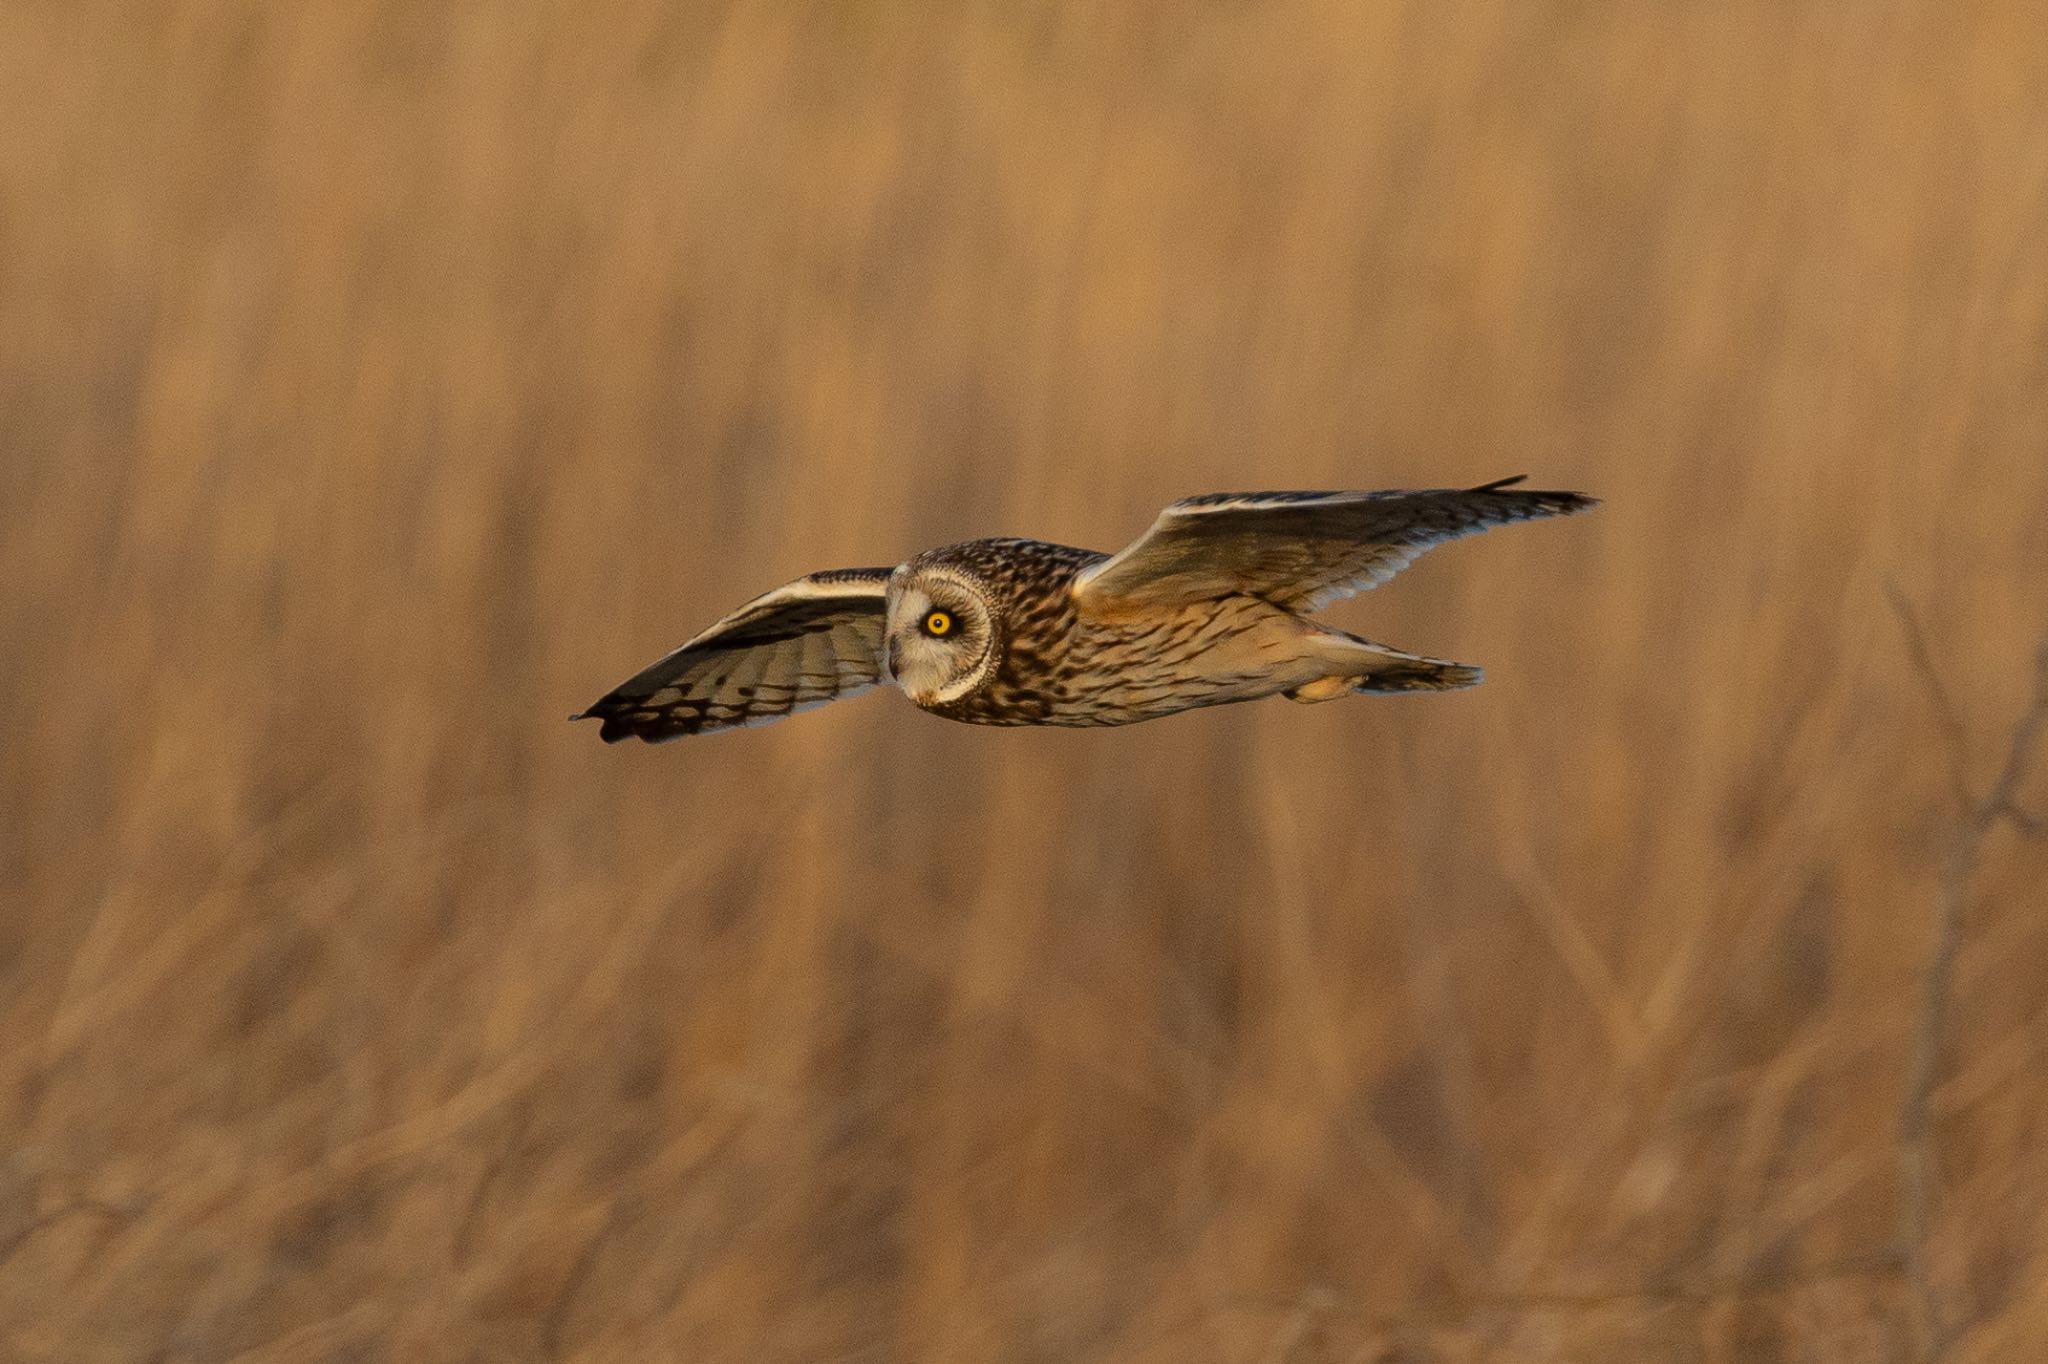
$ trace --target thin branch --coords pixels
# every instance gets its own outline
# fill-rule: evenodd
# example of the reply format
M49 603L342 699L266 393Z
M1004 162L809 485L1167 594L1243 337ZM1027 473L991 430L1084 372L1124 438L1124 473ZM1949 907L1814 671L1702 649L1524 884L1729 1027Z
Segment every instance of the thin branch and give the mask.
M1726 1302L1764 1299L1846 1282L1879 1282L1896 1278L1902 1269L1896 1254L1884 1253L1776 1273L1581 1292L1534 1290L1454 1295L1434 1308L1407 1314L1378 1312L1317 1286L1291 1301L1231 1297L1209 1303L1209 1312L1279 1313L1281 1319L1266 1357L1284 1359L1318 1317L1339 1322L1367 1333L1370 1342L1397 1335L1464 1330L1482 1316L1595 1312L1621 1307L1710 1308Z
M2048 838L2048 819L2031 813L2016 805L2009 804L2002 807L1999 813L2025 837L2032 839Z
M1719 1279L1613 1291L1511 1293L1468 1300L1467 1308L1525 1311L1588 1311L1641 1304L1708 1307L1724 1302L1778 1296L1819 1286L1843 1282L1883 1279L1896 1275L1901 1270L1896 1255L1878 1254L1851 1258L1824 1265L1769 1274L1751 1274Z
M1960 723L1938 675L1927 642L1909 605L1894 587L1892 600L1905 628L1909 653L1928 687L1948 739L1951 778L1959 791L1961 816L1945 858L1937 905L1933 947L1926 967L1919 1009L1913 1033L1909 1075L1898 1121L1900 1197L1898 1234L1900 1251L1915 1301L1921 1357L1929 1361L1940 1359L1953 1337L1943 1311L1927 1248L1933 1213L1932 1162L1929 1119L1932 1096L1940 1077L1942 1037L1966 909L1979 866L1984 838L2001 822L2013 825L2023 836L2042 837L2044 822L2021 807L2018 798L2037 754L2043 728L2048 725L2048 641L2038 650L2032 698L2013 728L2000 772L1983 798L1971 797L1967 784Z
M608 1208L603 1222L579 1249L556 1291L554 1298L542 1321L541 1333L546 1355L557 1359L565 1357L564 1344L569 1312L590 1278L602 1253L623 1219L615 1205Z
M91 1216L102 1220L118 1229L125 1229L147 1210L147 1201L131 1206L123 1206L93 1199L80 1199L54 1209L30 1220L0 1242L0 1265L4 1265L32 1239L40 1233L76 1216Z
M2024 810L2019 801L2019 791L2027 780L2044 726L2048 726L2048 643L2044 643L2036 655L2034 687L2028 708L2014 728L2002 770L1978 809L1975 822L1982 833L2002 820L2013 824L2022 834L2038 838L2048 822Z
M1886 592L1894 612L1900 620L1912 664L1929 692L1944 739L1952 795L1959 813L1970 812L1975 805L1967 775L1967 745L1966 730L1959 713L1942 680L1928 640L1914 607L1896 583L1887 579Z
M1265 1364L1288 1364L1302 1340L1316 1324L1317 1319L1328 1311L1332 1304L1332 1296L1326 1289L1312 1288L1303 1292L1293 1311L1281 1324L1263 1357Z

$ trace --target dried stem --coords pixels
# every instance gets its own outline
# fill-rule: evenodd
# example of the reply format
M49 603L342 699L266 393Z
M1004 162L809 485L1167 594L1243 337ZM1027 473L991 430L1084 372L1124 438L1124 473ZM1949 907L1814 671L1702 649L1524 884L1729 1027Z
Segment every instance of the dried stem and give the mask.
M1321 1286L1312 1287L1290 1302L1256 1298L1231 1298L1210 1302L1208 1311L1275 1313L1280 1319L1265 1357L1269 1360L1286 1360L1318 1321L1339 1321L1367 1336L1366 1358L1376 1343L1396 1338L1470 1329L1479 1318L1605 1311L1616 1307L1709 1308L1725 1303L1766 1299L1847 1282L1880 1282L1892 1279L1901 1271L1896 1255L1886 1253L1767 1274L1605 1290L1561 1291L1530 1289L1497 1293L1458 1294L1433 1308L1403 1315L1372 1311Z
M1892 606L1901 623L1910 659L1927 688L1941 727L1951 789L1959 815L1967 814L1975 805L1967 775L1967 740L1961 717L1940 675L1924 630L1909 600L1895 583L1887 582L1886 589Z
M1933 946L1925 971L1919 1008L1912 1032L1910 1070L1898 1120L1899 1205L1898 1246L1915 1300L1921 1358L1939 1360L1952 1338L1930 1263L1928 1241L1934 1210L1929 1110L1941 1069L1942 1036L1965 913L1986 836L2001 823L2010 824L2024 836L2038 838L2048 834L2048 822L2022 808L2019 794L2031 768L2048 714L2048 642L2037 652L2033 696L2011 732L2003 764L1989 790L1979 799L1970 795L1962 727L1938 673L1918 619L1905 597L1893 588L1891 600L1904 628L1910 657L1927 686L1941 720L1948 747L1950 770L1962 813L1946 854L1939 890Z

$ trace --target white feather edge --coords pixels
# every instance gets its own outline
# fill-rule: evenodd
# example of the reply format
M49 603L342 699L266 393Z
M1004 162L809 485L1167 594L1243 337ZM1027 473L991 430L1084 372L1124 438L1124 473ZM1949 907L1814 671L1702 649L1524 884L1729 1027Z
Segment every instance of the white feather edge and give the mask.
M738 607L665 656L664 660L715 640L725 632L759 618L770 608L794 602L837 599L849 601L886 600L888 578L887 574L873 578L843 578L821 582L820 575L808 575L761 594Z
M1347 504L1407 495L1405 491L1342 491L1256 495L1231 495L1208 501L1198 496L1174 502L1163 509L1144 533L1114 554L1077 573L1070 590L1078 596L1093 581L1107 571L1118 566L1178 520L1221 511L1274 510Z

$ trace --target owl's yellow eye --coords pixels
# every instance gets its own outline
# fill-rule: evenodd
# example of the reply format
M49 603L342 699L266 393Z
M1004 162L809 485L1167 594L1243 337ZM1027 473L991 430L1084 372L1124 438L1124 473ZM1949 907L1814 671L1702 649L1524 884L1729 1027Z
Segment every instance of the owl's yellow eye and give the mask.
M933 637L943 637L953 629L953 621L949 614L943 611L933 611L927 615L923 623L925 631Z

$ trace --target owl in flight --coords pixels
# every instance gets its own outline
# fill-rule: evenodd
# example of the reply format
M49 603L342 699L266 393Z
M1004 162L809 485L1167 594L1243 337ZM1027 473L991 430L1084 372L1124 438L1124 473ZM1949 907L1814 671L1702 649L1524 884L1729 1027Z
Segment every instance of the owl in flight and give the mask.
M1276 694L1311 703L1354 694L1465 688L1481 680L1479 668L1392 649L1311 620L1307 613L1388 580L1429 547L1503 523L1580 512L1596 500L1576 492L1522 490L1519 476L1465 490L1210 494L1169 505L1142 537L1114 555L1019 538L980 539L919 554L899 566L818 572L759 596L614 689L574 719L599 718L606 743L634 736L649 742L776 720L893 680L921 708L954 720L987 725L1111 726Z

